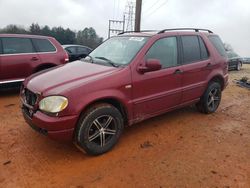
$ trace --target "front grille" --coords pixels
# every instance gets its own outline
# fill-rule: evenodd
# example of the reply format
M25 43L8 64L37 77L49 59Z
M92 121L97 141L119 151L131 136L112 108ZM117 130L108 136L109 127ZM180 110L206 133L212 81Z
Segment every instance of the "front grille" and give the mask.
M28 108L24 106L23 105L22 109L24 117L26 121L30 126L32 128L36 131L44 135L47 135L48 131L44 129L40 128L33 124L31 118L32 118Z
M25 100L28 105L33 106L36 104L37 100L37 95L29 90L27 89L25 89L24 93L25 97Z
M23 108L22 106L23 113L24 113L30 118L32 118L32 114L33 115L31 110L27 107L23 105Z

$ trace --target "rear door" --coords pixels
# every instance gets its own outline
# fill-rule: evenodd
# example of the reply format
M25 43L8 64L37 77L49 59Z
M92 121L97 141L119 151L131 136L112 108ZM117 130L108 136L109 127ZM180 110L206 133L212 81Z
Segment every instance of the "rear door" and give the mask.
M204 91L205 88L207 83L206 84L206 79L213 67L212 61L207 49L203 40L200 36L194 35L188 35L184 36L181 36L182 46L182 62L183 66L182 67L183 73L182 84L183 90L182 103L188 102L196 99L200 97Z
M162 65L162 69L157 71L149 72L143 74L139 73L135 70L133 70L133 82L134 114L135 119L143 119L163 112L167 110L180 104L181 100L181 73L181 67L178 60L178 54L177 37L173 36L174 37L168 37L157 40L150 48L146 54L145 53L144 62L148 59L158 59Z
M1 67L1 70L0 79L6 81L12 80L13 81L19 81L23 79L32 74L33 68L35 63L40 62L40 60L36 52L32 43L31 39L27 38L15 37L3 37L1 41L2 41Z

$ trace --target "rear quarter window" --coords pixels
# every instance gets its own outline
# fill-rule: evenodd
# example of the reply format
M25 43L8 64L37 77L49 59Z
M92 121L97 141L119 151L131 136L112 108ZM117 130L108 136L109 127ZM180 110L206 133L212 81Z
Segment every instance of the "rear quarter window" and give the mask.
M65 48L65 50L71 54L76 54L76 47L69 47Z
M47 39L32 39L33 42L37 50L37 52L55 52L56 50L56 49L52 43Z
M216 49L221 56L226 57L227 57L227 55L223 44L221 40L218 36L210 36L208 37L210 41Z
M28 38L24 38L8 37L4 38L2 38L2 50L3 54L11 54L28 53L34 53L35 51L32 44L31 40Z

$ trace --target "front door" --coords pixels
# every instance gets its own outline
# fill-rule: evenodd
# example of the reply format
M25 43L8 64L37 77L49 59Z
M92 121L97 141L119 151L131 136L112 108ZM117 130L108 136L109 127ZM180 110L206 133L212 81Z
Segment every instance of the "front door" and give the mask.
M143 74L138 72L134 69L133 78L133 85L132 83L133 93L134 117L137 120L141 120L154 115L167 111L167 110L180 104L181 98L181 67L178 62L178 58L177 37L167 37L158 40L152 45L145 55L144 62L148 59L158 59L162 65L162 69L157 71L148 72Z

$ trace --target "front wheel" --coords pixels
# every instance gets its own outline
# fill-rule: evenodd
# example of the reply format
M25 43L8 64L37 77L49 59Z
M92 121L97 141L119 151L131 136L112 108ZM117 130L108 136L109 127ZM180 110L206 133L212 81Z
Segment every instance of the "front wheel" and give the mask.
M84 113L81 117L78 123L77 129L75 135L76 143L80 148L85 150L88 154L93 155L99 155L104 153L112 149L119 139L122 133L124 127L123 120L122 116L119 110L113 106L109 104L100 104L92 106L86 113Z
M221 99L221 85L217 82L211 82L208 87L198 103L196 105L199 111L207 114L212 113L216 111L220 103Z

